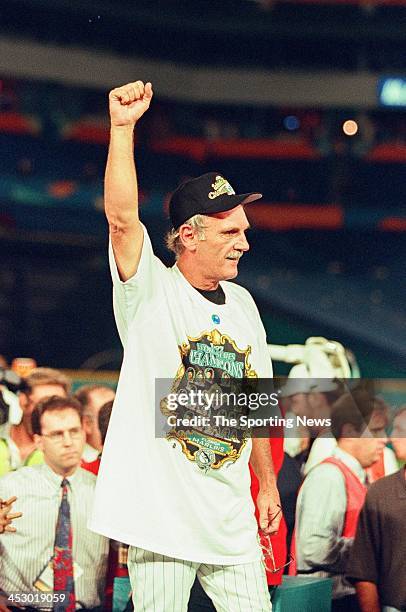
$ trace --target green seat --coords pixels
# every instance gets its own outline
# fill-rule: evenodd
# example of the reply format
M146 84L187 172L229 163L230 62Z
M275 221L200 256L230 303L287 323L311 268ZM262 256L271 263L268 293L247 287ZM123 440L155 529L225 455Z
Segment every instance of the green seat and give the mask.
M273 612L331 612L332 585L332 580L329 578L322 578L311 576L284 576L282 585L277 588L273 600Z
M130 581L128 577L115 577L113 584L113 601L112 608L113 612L124 612L131 598L131 586Z

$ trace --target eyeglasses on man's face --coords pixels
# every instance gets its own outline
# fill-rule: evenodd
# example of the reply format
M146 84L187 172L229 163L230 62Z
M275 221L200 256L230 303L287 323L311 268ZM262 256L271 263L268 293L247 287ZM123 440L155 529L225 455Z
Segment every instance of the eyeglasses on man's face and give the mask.
M79 439L83 434L83 430L82 427L74 427L66 430L54 431L47 434L40 434L45 437L46 437L56 444L61 444L64 442L66 434L69 434L70 438L73 440Z

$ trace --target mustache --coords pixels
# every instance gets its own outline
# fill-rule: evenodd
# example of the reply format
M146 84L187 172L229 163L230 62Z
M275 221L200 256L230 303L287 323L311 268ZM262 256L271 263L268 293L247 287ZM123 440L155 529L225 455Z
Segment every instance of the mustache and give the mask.
M231 258L235 260L239 260L242 257L243 253L239 251L232 251L225 257L227 258Z
M236 261L239 261L243 255L244 254L240 251L230 251L232 252L227 254L229 255L226 255L226 259L232 259Z

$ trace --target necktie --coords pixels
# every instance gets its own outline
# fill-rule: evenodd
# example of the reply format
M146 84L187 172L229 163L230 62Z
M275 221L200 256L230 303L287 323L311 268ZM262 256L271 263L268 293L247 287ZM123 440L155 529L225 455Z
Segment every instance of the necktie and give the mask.
M55 537L53 562L54 580L54 593L63 592L66 594L65 600L55 605L53 609L58 612L71 612L75 610L75 598L73 568L72 547L72 531L70 515L70 508L67 494L69 482L64 478L61 483L62 491L62 497L58 515Z

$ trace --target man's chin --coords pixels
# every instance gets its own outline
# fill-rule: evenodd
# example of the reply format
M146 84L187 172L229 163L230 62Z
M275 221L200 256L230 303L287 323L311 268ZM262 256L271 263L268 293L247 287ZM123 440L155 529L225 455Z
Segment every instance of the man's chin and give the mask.
M63 458L61 467L65 468L63 469L68 469L77 467L80 463L80 455L79 457L77 453L71 453L73 454L68 454Z
M376 451L374 455L372 460L371 461L370 465L372 465L378 461L379 461L380 457L380 450Z
M227 274L223 280L230 280L238 276L238 262L236 262L231 265L233 266L228 266Z

